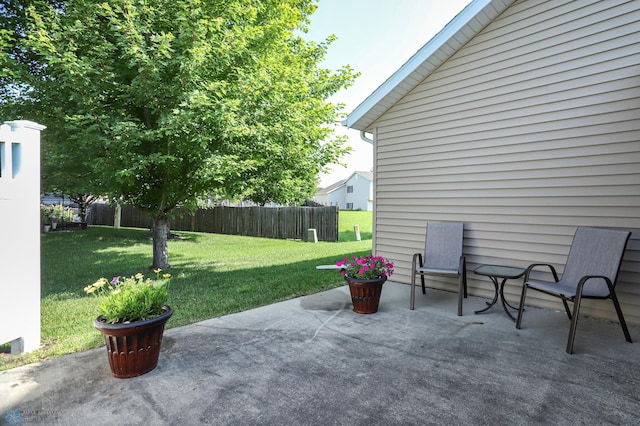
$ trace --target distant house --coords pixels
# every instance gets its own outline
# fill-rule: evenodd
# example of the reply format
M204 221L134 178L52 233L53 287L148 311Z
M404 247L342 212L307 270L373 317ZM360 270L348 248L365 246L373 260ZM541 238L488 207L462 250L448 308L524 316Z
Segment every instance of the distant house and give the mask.
M56 205L71 206L75 206L75 204L68 196L64 195L58 195L50 193L46 193L40 196L40 203L46 205Z
M340 206L344 206L344 185L346 180L342 179L324 188L322 188L315 194L314 201L318 202L318 203L331 206L336 205Z
M360 210L371 211L373 208L373 172L355 171L348 179L339 181L325 188L319 190L314 199L316 202L327 205L338 205L340 209L347 210Z
M392 259L396 265L394 280L409 284L412 254L423 250L426 221L459 221L465 223L465 253L469 271L483 263L526 266L532 263L552 263L561 273L577 225L630 230L632 234L618 277L617 294L628 322L640 324L640 139L640 1L596 0L474 0L346 118L344 125L373 135L375 178L373 238L373 252ZM611 303L591 300L582 304L581 313L607 319L618 319ZM493 293L493 284L468 272L469 293L489 298ZM507 299L517 305L521 292L522 280L509 280L503 291ZM564 310L556 300L537 293L526 301L541 307ZM456 281L438 277L430 280L429 286L456 291ZM551 279L550 273L539 278Z

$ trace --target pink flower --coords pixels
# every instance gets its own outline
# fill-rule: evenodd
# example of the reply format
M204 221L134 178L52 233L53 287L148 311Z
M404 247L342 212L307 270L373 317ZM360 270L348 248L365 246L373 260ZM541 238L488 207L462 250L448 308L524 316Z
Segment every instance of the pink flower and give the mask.
M394 266L392 262L381 256L374 256L373 253L365 256L359 257L355 255L351 255L348 261L346 257L341 261L335 262L342 270L342 275L362 279L372 279L380 277L387 277L392 275Z

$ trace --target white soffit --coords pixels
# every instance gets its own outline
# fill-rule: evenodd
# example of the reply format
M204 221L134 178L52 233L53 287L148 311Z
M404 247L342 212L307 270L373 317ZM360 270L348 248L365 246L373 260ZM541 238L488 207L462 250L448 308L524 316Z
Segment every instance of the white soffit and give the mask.
M350 113L342 123L346 127L369 132L369 126L390 108L425 79L430 74L483 29L512 4L516 0L473 0L438 33L429 41L399 69Z

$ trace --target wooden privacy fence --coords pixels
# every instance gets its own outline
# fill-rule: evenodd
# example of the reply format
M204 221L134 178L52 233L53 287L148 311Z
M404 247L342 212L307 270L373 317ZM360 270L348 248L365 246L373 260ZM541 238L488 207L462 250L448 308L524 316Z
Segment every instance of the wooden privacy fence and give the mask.
M177 217L170 221L170 230L201 232L248 236L282 239L307 239L307 230L312 228L316 230L318 241L338 241L338 206L310 207L236 207L218 206L210 209L200 209L192 214L186 210L178 212ZM132 206L123 206L121 216L121 226L126 227L151 228L151 220L143 210ZM88 224L113 226L114 222L115 207L105 204L93 204L88 218Z

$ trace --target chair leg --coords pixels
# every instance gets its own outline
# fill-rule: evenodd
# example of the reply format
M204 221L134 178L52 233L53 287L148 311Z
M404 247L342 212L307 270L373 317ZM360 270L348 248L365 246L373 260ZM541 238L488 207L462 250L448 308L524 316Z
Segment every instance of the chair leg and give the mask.
M412 275L411 284L411 289L410 306L410 310L414 310L415 308L415 274L416 276L415 269L414 270Z
M516 323L516 328L519 329L521 328L521 324L524 308L526 295L527 287L526 283L523 283L521 296Z
M579 314L580 305L582 296L581 293L581 288L580 288L574 300L574 307L573 312L571 316L571 322L566 351L569 355L573 353L573 349Z
M463 268L462 273L464 288L464 298L467 298L467 282L466 263L466 259L463 264Z
M614 305L616 311L624 334L627 342L632 342L624 317L622 313L620 305L616 295L614 291L611 291L610 293L612 301Z
M468 298L467 287L466 277L465 275L463 287L464 291L464 298Z
M572 314L567 302L566 299L562 298L563 306L564 304L565 312L566 312L569 319L570 320L572 320Z
M422 289L422 294L426 294L426 290L425 279L424 274L420 274Z
M458 300L458 316L462 316L463 314L463 296L466 297L466 284L464 281L464 274L461 274L459 279Z

